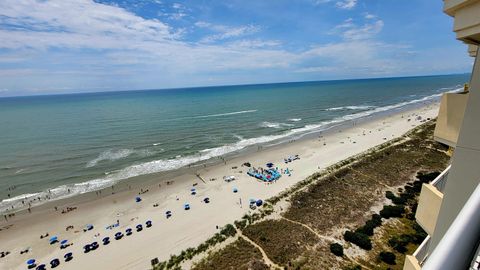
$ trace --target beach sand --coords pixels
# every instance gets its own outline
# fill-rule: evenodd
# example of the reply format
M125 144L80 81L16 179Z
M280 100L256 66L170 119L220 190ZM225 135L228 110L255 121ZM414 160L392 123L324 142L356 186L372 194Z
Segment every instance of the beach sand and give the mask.
M199 169L197 172L205 182L201 181L194 173L186 173L167 180L174 182L168 185L165 179L141 189L150 191L141 195L142 200L139 204L134 201L140 190L137 186L131 190L97 198L94 194L84 195L46 204L32 209L32 213L24 212L18 214L7 222L2 218L0 225L0 251L11 251L9 255L0 259L0 269L27 269L26 261L31 258L46 264L53 258L59 258L61 262L60 269L150 269L150 259L157 258L161 261L168 259L171 254L176 254L189 247L195 247L217 232L217 228L241 218L244 214L249 212L248 201L252 198L265 200L281 192L314 173L339 161L360 153L389 140L399 137L422 122L417 117L424 119L437 117L438 103L432 103L422 107L368 120L346 128L325 133L315 137L291 142L239 156L223 163ZM283 175L276 183L270 184L261 183L246 174L248 168L240 166L247 161L255 167L265 167L266 162L272 162L280 168L287 168L293 172L291 176ZM125 232L125 228L133 228L141 222L144 226L143 231L124 237L117 241L112 238L117 231ZM65 249L60 249L58 244L49 245L48 239L55 234L60 240L67 239L73 245ZM98 249L87 254L83 254L83 246L96 240L101 245ZM298 153L300 159L287 164L282 159ZM68 252L73 252L74 259L69 262L64 262L63 255ZM229 183L223 182L222 176L234 175L237 179ZM120 221L120 226L110 231L104 228L115 222ZM106 246L101 244L101 239L106 236L111 237L111 243ZM68 207L78 207L73 211L62 215L60 210ZM84 233L82 229L87 224L94 224L94 229ZM150 228L145 228L145 220L151 220L154 225ZM191 195L190 190L196 182L197 195ZM165 213L168 209L173 212L172 218L166 219ZM192 208L187 211L183 210L184 203L189 203ZM211 198L209 205L202 202L205 197ZM39 236L48 232L50 236L43 239ZM74 229L66 231L68 225L74 225ZM28 248L30 252L23 254L19 252ZM233 187L238 188L238 194L232 191ZM53 210L53 206L58 206L58 211ZM157 202L159 207L152 207Z

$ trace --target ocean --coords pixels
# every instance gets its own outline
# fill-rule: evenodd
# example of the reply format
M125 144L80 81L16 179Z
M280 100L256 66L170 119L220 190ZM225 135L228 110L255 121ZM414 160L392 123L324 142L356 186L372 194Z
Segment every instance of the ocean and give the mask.
M317 132L345 122L372 116L394 110L401 110L425 102L438 101L442 92L457 90L469 79L469 74L455 75L289 83L134 91L0 98L0 213L14 205L18 210L24 198L43 197L47 195L53 199L66 197L108 187L121 181L148 174L175 170L191 164L197 164L228 154L240 152L249 147L279 143L303 136L308 133Z

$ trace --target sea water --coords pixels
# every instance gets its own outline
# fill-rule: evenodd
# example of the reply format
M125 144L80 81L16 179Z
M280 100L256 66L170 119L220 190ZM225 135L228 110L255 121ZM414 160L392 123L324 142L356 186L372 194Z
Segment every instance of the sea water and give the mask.
M123 180L137 176L172 170L241 150L256 144L269 144L323 129L329 126L428 101L438 100L441 93L461 88L468 79L468 74L458 75L330 81L192 88L180 89L134 91L0 98L0 212L13 205L18 205L26 197L48 196L54 199L107 187Z

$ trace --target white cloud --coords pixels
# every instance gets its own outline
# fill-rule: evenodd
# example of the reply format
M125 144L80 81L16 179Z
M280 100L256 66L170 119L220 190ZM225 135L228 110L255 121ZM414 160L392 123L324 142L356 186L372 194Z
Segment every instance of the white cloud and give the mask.
M357 0L342 0L344 1L340 1L336 2L336 6L341 9L345 9L349 10L354 8L357 4Z
M349 40L358 40L369 39L374 37L381 32L384 26L384 22L380 19L366 21L363 25L356 25L352 18L349 18L342 23L336 26L331 33L341 35L344 39Z
M377 16L369 13L365 13L364 16L365 19L373 19L377 18Z
M194 25L200 28L205 28L217 33L205 37L200 41L203 43L211 43L217 41L222 40L239 37L249 35L260 31L260 27L253 25L248 25L233 27L222 25L214 24L202 21L198 21Z

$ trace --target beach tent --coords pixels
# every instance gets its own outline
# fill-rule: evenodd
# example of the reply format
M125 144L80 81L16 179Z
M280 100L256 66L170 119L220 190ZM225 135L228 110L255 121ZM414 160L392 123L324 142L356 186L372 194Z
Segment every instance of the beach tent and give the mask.
M30 259L27 261L28 269L34 268L36 266L35 262L37 261L34 259Z
M54 244L54 243L58 242L58 237L56 236L52 236L54 237L51 237L49 241L50 241L50 244Z
M115 240L119 240L123 237L123 233L119 232L117 232L114 236Z
M110 242L110 238L108 237L106 237L102 239L102 241L104 245L108 245Z
M95 250L99 247L98 242L94 242L90 244L91 250Z
M73 260L73 253L71 252L67 253L64 255L65 262L67 262L71 260L72 258Z
M135 201L138 202L136 203L141 202L142 198L141 200L141 197L137 196L135 199Z
M62 249L66 248L66 243L67 245L68 240L62 240L60 243L61 246L59 247Z
M36 270L45 270L46 269L46 265L44 264L40 264L42 265L37 266Z
M59 264L60 266L60 260L56 258L50 261L51 268L56 268Z

